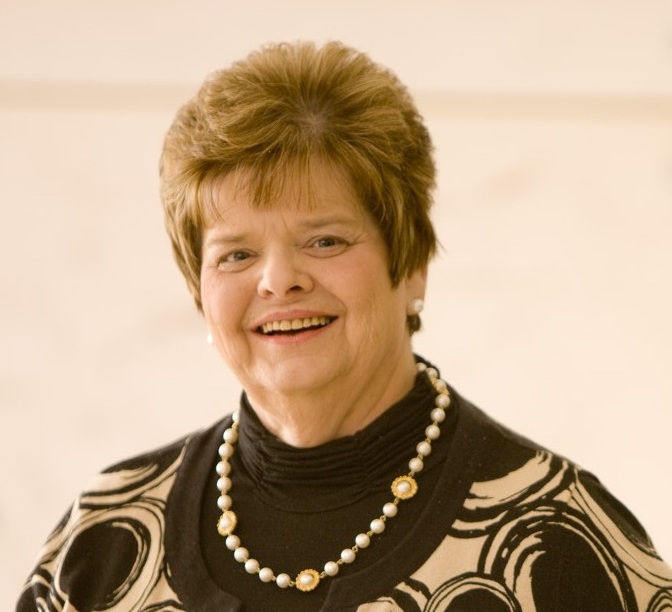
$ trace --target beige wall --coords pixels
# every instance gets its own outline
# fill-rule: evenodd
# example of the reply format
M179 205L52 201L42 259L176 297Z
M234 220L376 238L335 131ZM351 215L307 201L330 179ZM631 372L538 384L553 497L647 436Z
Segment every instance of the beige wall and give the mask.
M435 216L445 250L433 268L423 333L417 337L417 349L438 364L449 381L500 420L591 469L640 517L668 562L672 560L670 445L672 390L672 237L672 5L666 0L518 0L354 1L68 1L0 0L0 288L0 427L4 460L0 465L0 609L9 609L43 539L90 475L101 467L213 421L233 408L240 389L204 343L204 328L171 261L157 197L156 165L162 136L176 108L207 72L270 40L341 38L392 67L413 89L435 137L441 179Z

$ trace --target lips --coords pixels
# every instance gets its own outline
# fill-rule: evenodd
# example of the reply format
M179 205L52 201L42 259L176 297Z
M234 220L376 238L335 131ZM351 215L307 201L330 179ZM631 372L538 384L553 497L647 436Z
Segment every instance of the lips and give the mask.
M292 333L299 333L303 331L324 327L332 322L336 318L329 316L315 316L311 317L302 317L296 318L275 320L266 322L258 327L257 331L265 335L270 335Z

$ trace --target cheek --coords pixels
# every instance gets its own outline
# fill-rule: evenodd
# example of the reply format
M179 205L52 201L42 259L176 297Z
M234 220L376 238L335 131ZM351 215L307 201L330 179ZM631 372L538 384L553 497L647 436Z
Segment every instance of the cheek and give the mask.
M212 323L218 310L217 306L218 298L217 300L216 286L208 276L201 276L201 301L203 309L203 313L206 320L209 325Z
M232 321L240 314L242 301L238 287L232 283L224 283L219 279L210 277L202 279L201 294L204 315L208 324L217 327L226 327L230 326Z
M350 303L354 306L354 318L358 323L358 327L363 327L365 332L372 334L389 333L400 325L405 327L405 306L400 292L392 289L386 277L370 276L363 279L358 288L357 295L353 295Z

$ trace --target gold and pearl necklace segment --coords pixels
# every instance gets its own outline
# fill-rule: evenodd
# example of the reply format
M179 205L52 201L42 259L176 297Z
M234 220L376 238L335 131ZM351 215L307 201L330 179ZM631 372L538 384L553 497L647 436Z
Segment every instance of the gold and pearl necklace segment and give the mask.
M315 569L304 569L293 579L286 573L277 573L269 567L262 567L258 560L251 557L247 548L243 547L239 537L234 533L238 520L232 508L233 503L230 493L232 484L229 475L231 470L230 459L233 455L238 437L238 428L239 416L238 412L233 413L232 425L223 432L223 442L219 448L220 461L215 465L218 477L217 486L219 493L217 504L222 513L217 524L217 529L220 535L225 538L226 547L231 550L236 561L243 563L246 571L250 574L257 574L261 581L267 583L274 582L280 588L294 587L303 592L309 592L316 588L322 579L337 576L341 565L353 563L359 550L368 547L373 536L385 531L386 521L397 516L399 502L412 498L419 488L414 476L424 468L424 459L430 454L432 442L440 436L440 423L444 421L450 400L447 384L439 378L436 370L421 363L417 363L418 371L426 373L436 392L435 405L430 414L431 422L425 429L425 438L416 445L417 455L408 462L409 472L394 479L391 485L393 499L382 506L382 514L371 521L368 531L360 533L355 537L355 544L343 550L337 560L326 562L321 572Z

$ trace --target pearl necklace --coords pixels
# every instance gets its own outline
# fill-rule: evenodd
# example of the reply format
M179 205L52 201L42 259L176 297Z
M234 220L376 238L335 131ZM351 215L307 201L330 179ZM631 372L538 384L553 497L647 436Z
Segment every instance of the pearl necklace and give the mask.
M315 569L303 569L293 580L286 572L276 574L270 567L262 567L258 560L250 557L248 549L242 546L240 538L234 533L238 520L232 508L233 501L230 495L232 484L229 476L231 469L230 460L234 453L238 435L239 412L234 412L232 416L232 425L223 432L223 442L219 448L220 461L216 464L218 497L217 505L222 512L217 524L217 529L220 535L225 538L226 547L233 552L234 559L243 564L246 571L250 574L257 574L261 581L267 583L274 582L280 588L294 587L303 592L309 592L316 588L322 579L337 576L341 565L353 563L359 550L368 547L373 536L383 533L387 521L397 515L399 502L412 498L417 493L418 485L414 476L424 468L424 458L430 454L432 442L440 436L440 423L444 421L450 400L447 384L439 378L436 370L420 362L416 364L419 372L425 372L437 393L435 405L430 414L432 423L425 428L425 438L416 445L417 455L408 462L409 472L394 479L391 485L393 499L382 506L382 514L371 521L368 531L360 533L356 536L354 545L343 550L337 560L326 562L321 572Z

